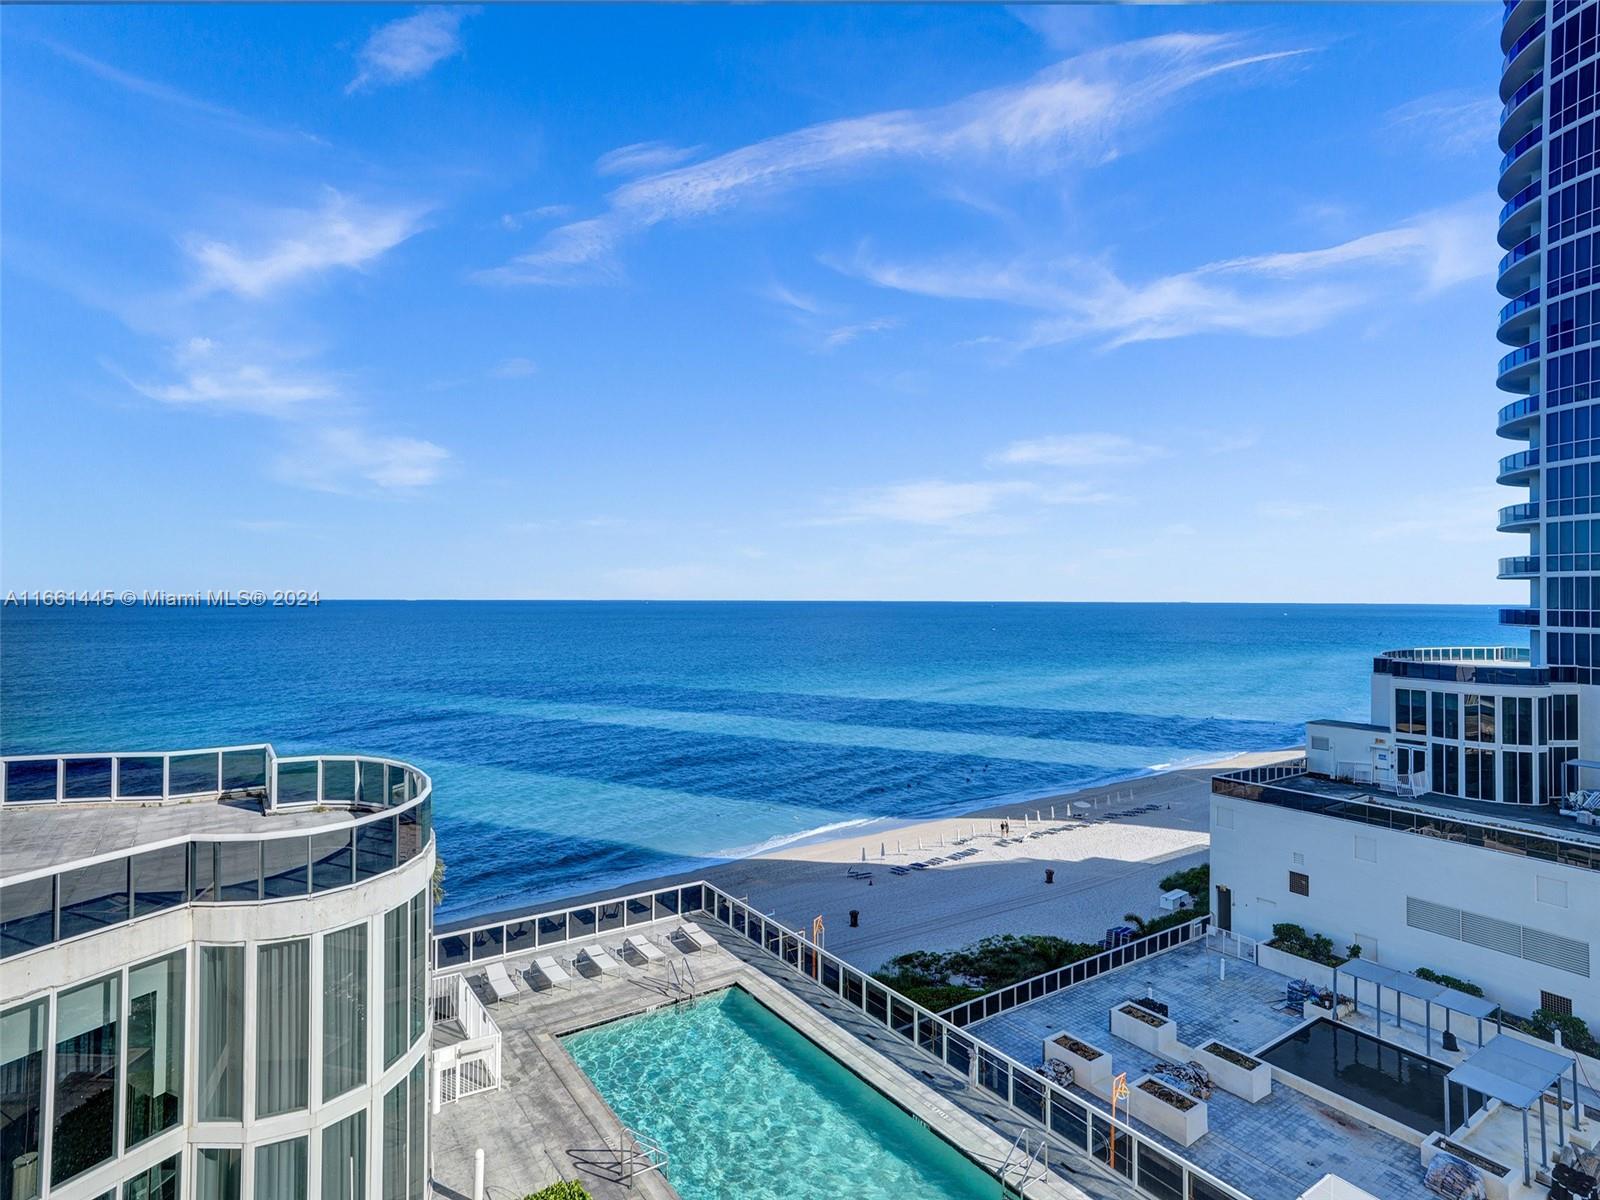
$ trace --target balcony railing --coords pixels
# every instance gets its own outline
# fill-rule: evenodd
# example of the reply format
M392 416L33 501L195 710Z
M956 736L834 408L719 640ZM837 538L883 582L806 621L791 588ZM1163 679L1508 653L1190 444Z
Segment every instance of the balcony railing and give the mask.
M1538 306L1541 302L1541 292L1539 287L1530 289L1501 307L1498 318L1498 324L1502 326L1513 318Z
M1542 105L1531 105L1524 111L1523 107L1531 99L1541 96L1544 82L1543 70L1537 72L1516 90L1504 105L1500 117L1502 145L1505 137L1511 135L1527 121L1534 120L1536 112L1542 113ZM1517 118L1514 128L1511 120Z
M1509 426L1522 423L1538 415L1540 408L1540 397L1536 394L1520 398L1502 407L1497 414L1497 429L1504 433Z
M1521 190L1504 204L1499 215L1499 223L1503 226L1516 213L1540 197L1542 193L1541 181L1536 181Z
M1543 138L1543 126L1535 128L1521 137L1503 157L1499 169L1502 176L1517 159L1530 150L1540 145Z
M1510 579L1530 578L1538 575L1540 571L1540 557L1535 555L1504 557L1499 560L1499 579Z
M1508 68L1521 53L1525 50L1535 41L1544 34L1546 25L1545 18L1541 15L1515 40L1504 55L1502 69Z
M1525 663L1529 661L1529 651L1526 647L1504 646L1456 646L1395 649L1383 652L1380 657L1387 660L1404 661L1458 663Z
M1540 462L1540 453L1538 449L1530 449L1505 456L1500 459L1498 466L1498 478L1501 483L1508 482L1511 477L1526 474L1537 469Z
M1537 360L1540 356L1540 345L1536 342L1511 351L1498 361L1497 375L1501 379Z
M1498 516L1498 529L1503 532L1519 527L1537 523L1540 517L1540 504L1537 500L1501 507Z
M1499 623L1508 626L1527 627L1541 625L1541 613L1539 609L1526 607L1516 607L1514 608L1500 608L1499 613Z

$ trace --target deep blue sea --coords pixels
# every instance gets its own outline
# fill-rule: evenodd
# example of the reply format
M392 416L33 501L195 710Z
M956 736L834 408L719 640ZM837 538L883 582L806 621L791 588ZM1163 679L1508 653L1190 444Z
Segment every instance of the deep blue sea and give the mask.
M440 850L448 863L446 918L681 869L863 820L954 812L996 797L1081 787L1225 752L1298 745L1306 717L1366 718L1371 655L1396 646L1500 643L1504 638L1490 607L903 603L385 602L330 602L308 609L4 609L0 616L0 747L5 753L156 749L271 741L281 753L373 752L407 759L433 774Z

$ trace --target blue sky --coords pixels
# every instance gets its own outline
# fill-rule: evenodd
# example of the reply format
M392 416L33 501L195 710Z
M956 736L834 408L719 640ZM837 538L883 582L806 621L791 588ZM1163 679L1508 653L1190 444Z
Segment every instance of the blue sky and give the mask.
M1494 435L1497 5L1104 7L5 7L3 20L3 389L3 587L312 588L326 596L826 598L1520 602L1526 589L1494 582L1495 508L1518 497L1493 485Z

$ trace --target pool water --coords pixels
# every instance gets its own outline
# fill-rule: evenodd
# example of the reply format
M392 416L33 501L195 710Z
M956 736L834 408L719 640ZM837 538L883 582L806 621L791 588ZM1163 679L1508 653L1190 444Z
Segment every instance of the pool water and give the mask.
M1441 1128L1444 1121L1443 1086L1449 1067L1342 1024L1321 1019L1292 1033L1259 1056L1273 1065L1419 1131L1428 1134ZM1452 1099L1458 1121L1464 1114L1459 1087ZM1468 1099L1481 1101L1475 1094Z
M733 987L701 1000L569 1035L563 1044L623 1123L660 1143L668 1155L667 1179L685 1200L906 1200L995 1200L1000 1185L993 1178L738 987Z

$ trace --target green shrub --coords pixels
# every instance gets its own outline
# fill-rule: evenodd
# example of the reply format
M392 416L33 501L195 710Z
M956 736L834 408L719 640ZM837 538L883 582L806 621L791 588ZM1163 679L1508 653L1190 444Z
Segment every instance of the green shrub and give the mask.
M1311 935L1301 926L1291 923L1278 923L1273 926L1273 937L1268 945L1294 955L1328 966L1341 966L1349 957L1336 955L1332 938L1322 934Z
M1575 1052L1591 1056L1600 1056L1600 1041L1583 1020L1575 1016L1553 1013L1541 1008L1535 1011L1531 1018L1523 1025L1525 1031L1544 1040L1553 1042L1555 1030L1561 1032L1563 1046Z
M912 951L887 961L873 977L935 1011L984 993L1075 962L1099 952L1099 945L1068 941L1048 935L1005 935L994 935L951 952ZM941 1005L920 998L919 992L948 999Z
M1210 895L1210 870L1208 862L1196 866L1174 872L1160 880L1159 887L1163 892L1180 889L1189 892L1199 904L1207 902Z
M1423 967L1418 967L1412 972L1416 977L1425 981L1432 982L1480 998L1485 995L1480 985Z
M577 1181L559 1181L525 1197L524 1200L591 1200L590 1194Z

